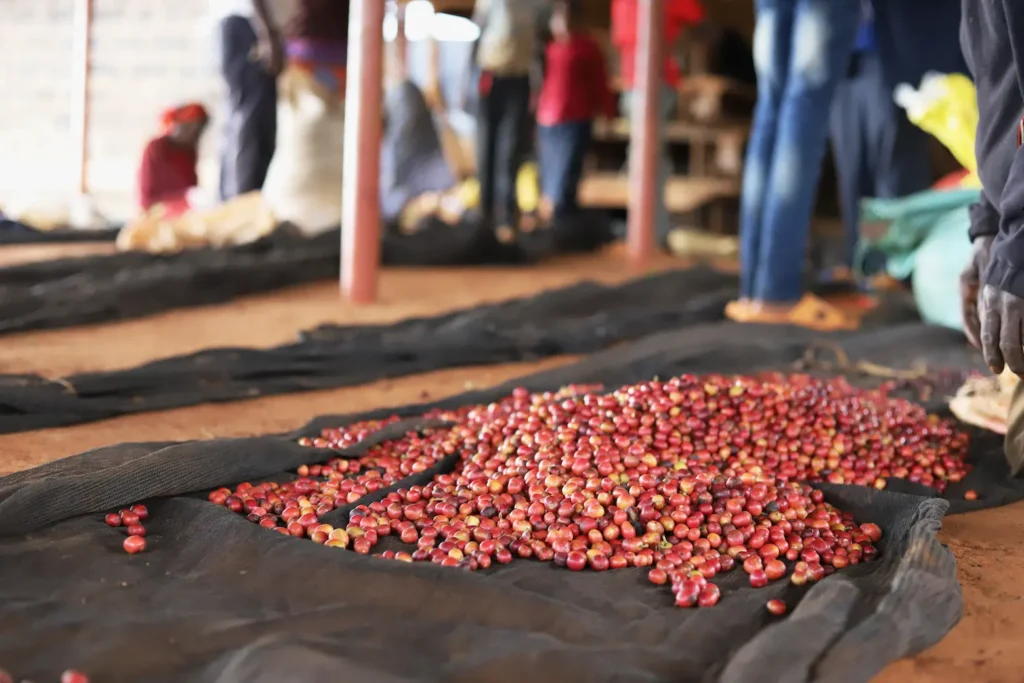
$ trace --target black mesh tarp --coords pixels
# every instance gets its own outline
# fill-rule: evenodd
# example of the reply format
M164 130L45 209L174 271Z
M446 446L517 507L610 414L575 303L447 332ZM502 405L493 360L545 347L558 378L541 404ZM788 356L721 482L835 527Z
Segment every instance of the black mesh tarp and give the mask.
M338 277L341 238L335 230L308 239L285 225L266 238L253 244L225 249L198 249L167 256L133 252L54 260L0 268L0 334L114 321L149 315L176 308L221 303L238 297ZM534 262L560 254L592 250L610 241L610 227L604 214L588 212L524 236L517 246L499 244L491 231L482 229L477 221L468 218L462 225L450 226L435 219L426 220L416 234L402 235L386 231L382 243L382 260L385 265L408 266L511 265Z
M0 433L61 426L126 414L277 394L352 385L450 367L535 360L556 355L589 353L620 342L680 326L722 319L722 309L735 290L735 278L707 269L694 269L660 274L616 287L587 282L530 297L387 325L324 327L307 332L298 342L270 349L227 348L206 350L117 371L78 374L55 382L36 376L0 375Z
M118 229L114 227L103 229L83 229L61 228L50 230L39 230L23 223L5 218L0 218L0 246L27 244L43 244L93 242L113 242L116 238Z
M50 681L67 666L85 670L96 681L264 682L333 680L358 682L441 681L512 683L747 681L866 681L889 661L919 651L938 641L958 620L962 607L952 555L934 535L949 504L954 511L1018 500L1022 488L1008 480L998 440L980 435L971 444L975 470L942 501L923 489L827 487L828 499L885 530L880 560L845 570L808 589L781 582L760 591L744 587L740 571L718 577L724 598L712 609L680 610L638 570L575 574L529 560L471 574L427 565L392 563L279 536L200 498L215 486L281 475L316 455L295 445L295 437L372 415L319 418L295 434L278 437L111 446L0 479L0 662L17 676ZM820 336L789 328L754 328L718 323L662 334L597 354L577 364L438 403L448 406L496 399L516 385L545 390L570 383L598 381L610 385L685 372L743 372L790 368ZM959 335L917 324L832 336L854 357L898 367L920 360L961 369L977 367ZM122 534L103 525L102 512L144 499L150 505L149 551L130 558L120 548ZM793 609L783 621L769 617L763 605L771 597L783 597ZM372 414L418 416L428 406L409 406ZM960 499L966 486L978 491L981 499L968 504ZM337 526L347 510L337 510L329 521ZM415 420L395 427L396 432L414 427Z

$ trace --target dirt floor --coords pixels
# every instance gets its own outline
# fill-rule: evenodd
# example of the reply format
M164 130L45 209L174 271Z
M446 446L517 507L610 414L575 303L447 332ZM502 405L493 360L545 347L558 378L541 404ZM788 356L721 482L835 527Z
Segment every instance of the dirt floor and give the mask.
M388 321L519 296L585 279L620 281L632 275L615 251L595 257L567 259L529 269L391 270L382 276L380 304L359 309L343 304L333 283L301 287L227 305L173 312L139 321L5 337L0 345L0 373L34 372L53 377L75 372L130 366L155 358L224 345L269 346L294 339L297 331L325 322ZM573 360L564 358L538 363L452 370L349 388L144 414L62 429L0 436L0 475L97 447L125 441L163 440L242 436L294 429L316 414L358 411L455 394L473 387L485 386ZM1024 623L1024 504L946 519L942 538L955 552L966 605L963 620L942 642L918 657L891 665L877 680L885 682L959 683L964 680L1016 683L1024 679L1024 649L1018 645L1016 626ZM11 248L0 250L0 263L55 256L60 250ZM680 262L664 259L656 268L676 267Z

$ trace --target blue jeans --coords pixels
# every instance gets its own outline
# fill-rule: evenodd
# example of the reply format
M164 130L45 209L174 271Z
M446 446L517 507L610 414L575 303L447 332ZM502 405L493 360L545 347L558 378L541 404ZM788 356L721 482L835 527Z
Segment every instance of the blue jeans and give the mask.
M552 202L555 217L560 217L574 213L578 210L578 190L582 173L584 159L590 145L592 134L592 121L569 122L548 126L538 126L539 145L538 150L542 188L544 196Z
M740 221L741 298L774 303L792 303L803 295L803 268L810 225L828 134L831 104L838 83L845 77L862 16L862 0L757 0L754 58L758 77L758 97L744 171Z

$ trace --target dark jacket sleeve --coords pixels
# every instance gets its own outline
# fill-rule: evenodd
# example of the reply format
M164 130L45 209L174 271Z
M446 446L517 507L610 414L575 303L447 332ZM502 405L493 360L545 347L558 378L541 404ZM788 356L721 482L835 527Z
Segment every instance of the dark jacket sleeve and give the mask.
M999 213L989 200L986 194L982 191L979 201L970 207L970 219L969 236L972 242L979 237L993 237L999 232Z
M985 276L985 282L1024 299L1024 148L1019 148L1016 154L1000 201L998 230L993 243L989 266Z
M983 64L972 64L975 69L984 68L1004 73L1000 88L987 95L994 102L982 101L986 97L979 88L979 109L981 114L989 111L989 119L995 118L1001 127L1012 128L996 138L1012 145L1016 140L1016 149L1002 161L994 149L979 150L979 166L989 163L1010 164L1005 182L997 194L982 174L990 201L994 206L998 200L998 231L993 242L989 265L984 277L985 283L1024 298L1024 152L1018 132L1024 112L1024 4L1018 0L1002 0L998 2L977 3L977 7L982 7L980 20L995 27L991 34L996 49ZM1005 73L1007 69L1015 73Z

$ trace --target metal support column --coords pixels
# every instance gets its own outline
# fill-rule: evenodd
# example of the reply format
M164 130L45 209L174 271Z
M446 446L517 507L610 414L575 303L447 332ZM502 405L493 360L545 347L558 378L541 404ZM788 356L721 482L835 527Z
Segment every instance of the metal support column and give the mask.
M385 0L351 0L344 140L344 176L342 192L341 241L341 265L340 282L343 295L353 303L371 303L376 300L380 259L380 155L383 76L383 24L385 13Z
M629 173L629 194L627 236L627 254L630 265L641 270L649 265L655 252L655 201L657 192L664 192L664 188L658 186L658 164L662 145L659 107L662 87L662 62L664 58L664 33L662 26L664 15L664 0L638 0L638 27L636 59L635 98L632 109Z

